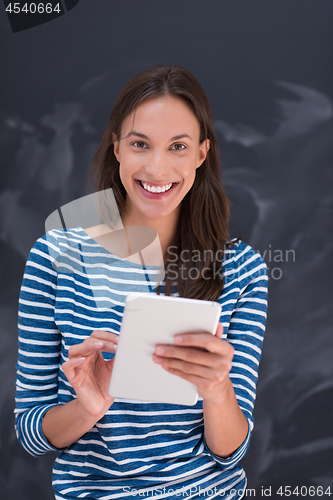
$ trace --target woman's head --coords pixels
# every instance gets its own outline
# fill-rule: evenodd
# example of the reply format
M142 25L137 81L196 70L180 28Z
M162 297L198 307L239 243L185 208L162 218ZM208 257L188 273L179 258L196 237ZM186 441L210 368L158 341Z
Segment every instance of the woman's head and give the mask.
M149 107L152 102L179 102L183 109L189 110L191 115L196 118L198 127L199 151L204 152L199 167L195 171L192 186L180 203L176 244L179 252L184 248L202 251L206 249L220 252L225 242L229 240L228 227L229 210L227 200L222 190L218 148L214 132L211 112L208 100L200 84L190 72L179 66L160 65L144 71L135 76L122 90L116 101L106 130L95 156L94 171L98 177L98 190L104 190L112 187L121 216L125 212L127 193L121 178L118 157L119 145L133 128L137 111ZM181 278L177 279L180 296L195 296L199 298L209 298L216 297L219 288L221 292L222 278L215 278L215 286L210 279L210 284L204 282L200 278L186 282ZM214 259L210 262L193 263L194 267L210 268ZM124 134L124 125L126 125L126 134Z
M207 154L207 158L202 166L204 171L200 176L211 175L213 169L218 177L220 172L217 144L214 133L211 112L208 100L202 87L192 74L184 68L177 66L159 65L141 72L132 79L121 91L114 105L108 125L101 143L97 151L99 158L105 160L100 166L98 174L98 190L113 188L121 214L124 209L124 204L126 197L126 192L121 182L119 174L119 163L114 154L114 139L121 140L123 123L131 114L135 118L135 111L145 101L156 98L173 97L181 99L191 110L198 120L200 131L199 142L203 143L207 138L211 144Z
M114 153L119 163L119 175L126 192L126 210L123 217L123 224L128 225L137 225L148 226L153 225L156 229L168 227L171 235L177 223L182 201L192 187L196 176L196 170L204 163L209 145L209 139L200 142L200 129L199 122L190 108L181 98L168 96L145 99L122 123L120 141L114 135Z

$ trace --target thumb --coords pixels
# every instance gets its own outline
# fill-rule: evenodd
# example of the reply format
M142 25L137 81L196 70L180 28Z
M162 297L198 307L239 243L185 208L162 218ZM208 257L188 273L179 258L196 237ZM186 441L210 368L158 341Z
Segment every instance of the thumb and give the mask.
M223 331L223 327L222 323L219 322L216 330L215 335L217 338L222 339Z
M110 360L107 360L106 362L106 366L110 374L112 374L115 358L115 356L112 356L114 357Z

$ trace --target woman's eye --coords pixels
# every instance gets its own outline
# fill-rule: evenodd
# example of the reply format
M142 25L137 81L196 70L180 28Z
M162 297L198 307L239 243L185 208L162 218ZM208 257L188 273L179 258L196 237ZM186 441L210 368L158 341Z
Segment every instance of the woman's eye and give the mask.
M178 151L180 151L186 149L186 146L183 144L181 143L177 143L173 145L172 148Z
M142 149L145 148L146 144L142 141L136 141L131 144L138 148Z

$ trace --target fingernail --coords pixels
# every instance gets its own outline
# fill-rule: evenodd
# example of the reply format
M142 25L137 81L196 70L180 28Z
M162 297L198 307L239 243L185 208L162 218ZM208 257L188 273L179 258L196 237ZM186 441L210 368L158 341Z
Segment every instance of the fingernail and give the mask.
M114 344L113 347L115 351L117 348L117 344Z
M163 354L165 351L166 350L162 347L156 347L155 351L157 355L158 354Z
M179 335L176 335L174 339L175 341L175 343L181 343L183 341L183 337Z
M101 341L97 341L95 342L94 343L95 347L99 348L103 347L104 343Z
M162 358L155 355L153 357L153 361L157 363L161 363L162 362Z

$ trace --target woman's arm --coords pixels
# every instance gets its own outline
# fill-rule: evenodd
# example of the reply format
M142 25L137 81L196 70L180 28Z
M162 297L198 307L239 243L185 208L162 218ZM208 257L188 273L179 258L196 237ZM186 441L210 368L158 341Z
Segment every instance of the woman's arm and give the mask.
M115 359L105 361L101 351L115 353L118 335L102 331L96 330L83 343L72 346L69 350L69 360L62 365L63 370L69 382L75 390L77 398L63 405L54 406L45 413L42 423L43 432L49 443L56 448L64 448L75 442L87 432L101 419L112 404L114 400L108 393L109 384Z
M75 399L65 404L51 407L45 414L42 421L42 426L43 432L50 445L58 449L66 448L82 437L87 432L92 428L99 419L100 418L94 418L86 413L79 400Z
M266 320L267 298L267 272L266 265L257 253L251 260L251 265L247 267L245 262L242 270L244 277L239 276L240 294L231 317L228 333L228 342L222 339L222 323L218 327L215 336L205 333L189 333L175 336L175 346L156 346L154 361L161 364L167 370L191 382L197 386L199 394L203 399L205 441L212 453L226 460L238 450L233 459L239 460L246 451L253 425L252 411L254 404L257 375Z
M154 361L161 364L164 369L189 381L197 386L199 395L203 398L204 421L205 427L205 437L208 446L213 453L221 457L228 457L239 447L246 437L248 430L247 420L238 404L232 384L229 377L233 357L234 349L228 342L221 340L222 334L222 324L220 323L214 336L208 333L188 333L175 336L175 346L156 346Z
M111 333L96 331L81 344L70 348L68 361L62 365L66 376L77 392L77 399L65 404L58 404L58 374L60 363L61 334L54 320L55 295L57 286L57 272L54 265L55 259L59 253L57 240L52 232L37 241L29 254L22 283L19 302L19 317L18 358L17 363L15 425L17 437L22 446L32 455L39 456L48 451L68 446L74 442L92 427L105 413L114 400L108 395L108 386L114 361L104 361L101 351L114 352L118 337Z
M55 238L45 236L37 241L31 250L26 265L19 300L18 327L18 352L16 382L16 391L15 426L17 438L26 451L36 457L54 449L48 442L42 432L42 420L46 411L58 404L58 371L60 359L61 343L61 335L54 321L54 307L57 282L57 273L53 267L54 256L51 256L52 250L57 248Z
M238 404L232 384L228 376L221 400L216 402L205 400L203 401L205 437L209 449L216 455L223 458L227 458L233 454L240 446L244 441L248 432L248 422L244 414Z

